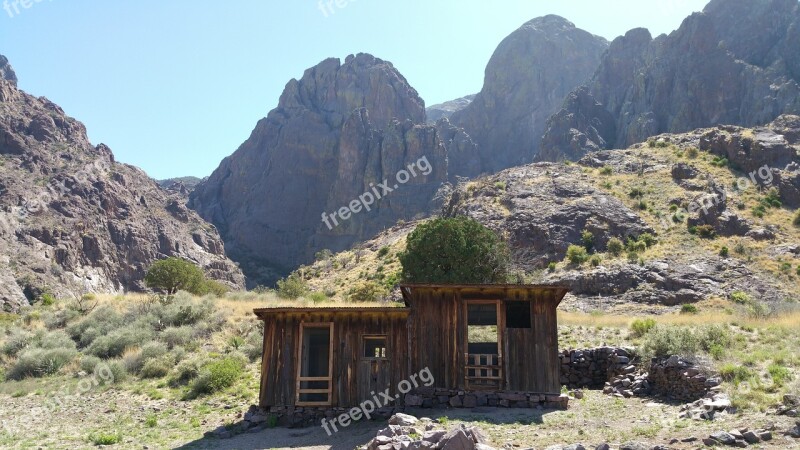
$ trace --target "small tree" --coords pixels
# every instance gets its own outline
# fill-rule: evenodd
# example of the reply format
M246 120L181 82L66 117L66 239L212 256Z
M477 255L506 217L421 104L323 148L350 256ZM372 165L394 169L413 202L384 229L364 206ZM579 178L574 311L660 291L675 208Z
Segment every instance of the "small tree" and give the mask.
M196 294L202 294L202 290L204 286L204 275L200 268L194 264L181 258L173 257L155 262L148 271L145 277L145 282L147 286L153 289L159 290L170 296L175 294L177 291L182 290Z
M302 276L295 272L277 282L277 293L279 297L287 299L296 299L307 294L309 290L308 286L305 280Z
M402 278L405 282L418 283L444 283L448 284L471 283L501 283L506 281L508 267L509 253L507 245L492 231L473 219L462 217L455 218L437 218L419 226L408 236L406 251L398 255L402 266Z

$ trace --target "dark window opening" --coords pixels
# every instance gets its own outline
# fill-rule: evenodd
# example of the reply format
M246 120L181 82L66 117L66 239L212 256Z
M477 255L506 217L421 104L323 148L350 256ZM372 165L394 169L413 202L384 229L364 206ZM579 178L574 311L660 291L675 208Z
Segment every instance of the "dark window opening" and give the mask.
M377 359L387 358L386 341L386 337L364 337L364 358Z
M531 329L531 307L530 302L526 301L505 301L506 313L506 328L514 328Z

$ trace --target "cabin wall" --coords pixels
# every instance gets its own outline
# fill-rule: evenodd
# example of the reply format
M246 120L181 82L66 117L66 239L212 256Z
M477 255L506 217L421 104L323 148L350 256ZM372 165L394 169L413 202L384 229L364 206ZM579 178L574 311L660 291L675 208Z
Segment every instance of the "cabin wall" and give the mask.
M411 371L417 371L428 366L435 380L435 387L445 389L465 389L465 362L464 353L467 336L466 302L472 300L510 300L531 302L531 329L506 328L505 306L501 306L498 322L503 359L503 382L502 390L556 394L560 392L560 363L558 357L557 318L556 309L558 301L553 293L545 290L537 291L510 290L505 292L452 290L440 289L413 289L410 294L412 312L409 318L409 350Z
M265 319L260 396L260 406L294 406L296 402L296 391L298 346L301 322L310 323L322 323L333 322L332 385L331 406L349 407L357 405L364 400L372 398L371 388L389 388L393 396L399 382L408 378L408 345L407 320L404 314L356 311L331 313L289 313L271 314ZM366 336L385 335L387 339L387 360L376 361L363 358L362 338Z

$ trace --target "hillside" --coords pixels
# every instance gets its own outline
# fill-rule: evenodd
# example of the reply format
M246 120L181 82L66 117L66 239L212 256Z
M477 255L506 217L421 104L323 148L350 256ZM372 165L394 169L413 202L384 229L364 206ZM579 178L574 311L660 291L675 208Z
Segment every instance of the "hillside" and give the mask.
M165 192L139 168L116 162L112 151L103 144L94 146L89 142L84 125L65 114L60 107L43 97L36 98L17 88L15 75L5 58L0 57L0 209L0 309L13 312L48 293L65 298L74 298L90 292L115 292L144 289L142 282L146 270L156 259L177 255L195 262L212 278L225 282L232 287L243 287L243 277L237 266L225 256L224 245L215 228L185 207L179 195Z
M792 223L797 216L800 116L783 116L768 128L721 127L674 135L662 135L624 150L603 151L569 164L540 163L514 168L458 185L443 208L443 215L468 215L493 229L510 242L515 269L513 281L567 283L573 290L565 306L587 311L597 309L629 312L631 308L662 313L688 303L726 304L733 293L742 292L777 309L800 298L800 228ZM367 282L390 287L400 268L395 254L404 249L404 238L416 224L403 223L352 250L328 257L301 271L314 289L345 299ZM565 258L570 245L583 245L582 231L591 232L593 260L574 265ZM610 238L619 238L628 248L614 254L607 249ZM757 168L768 165L760 174ZM765 182L771 181L774 191Z

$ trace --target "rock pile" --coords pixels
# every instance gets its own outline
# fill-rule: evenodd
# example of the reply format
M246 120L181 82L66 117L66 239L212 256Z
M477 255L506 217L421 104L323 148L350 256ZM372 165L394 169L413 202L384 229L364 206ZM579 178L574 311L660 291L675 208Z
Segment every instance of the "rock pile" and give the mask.
M647 373L641 373L637 374L632 372L626 374L618 375L606 383L602 393L611 395L615 397L620 397L629 398L635 396L642 396L650 394L651 390L651 386L649 382Z
M559 355L561 366L560 383L573 389L585 387L592 388L600 388L609 380L620 374L630 374L636 371L635 366L631 364L632 354L630 350L622 348L606 347L600 347L595 349L565 350Z
M777 407L776 415L783 415L791 417L798 417L798 413L800 410L800 396L796 395L788 394L783 396L783 404Z
M438 427L438 423L428 418L418 419L414 416L398 413L389 419L388 427L379 431L376 436L363 448L367 450L432 449L457 450L495 450L487 444L487 440L485 436L478 428L462 425L449 431Z
M714 420L720 414L733 412L731 402L727 395L723 393L710 392L703 398L691 403L682 406L679 418L684 418L696 420Z
M652 361L648 378L649 383L652 387L652 394L662 396L671 400L686 401L692 401L704 397L710 390L719 386L721 382L720 378L706 377L700 369L691 363L675 356L664 359Z
M746 428L735 429L728 432L720 431L712 434L708 437L703 439L703 443L708 446L714 447L722 445L743 448L747 447L750 445L772 440L772 432L768 430L750 430Z

